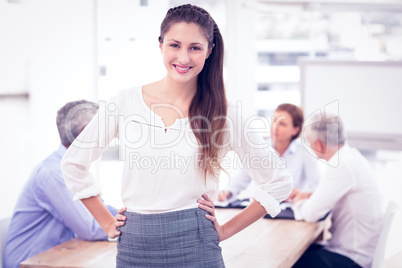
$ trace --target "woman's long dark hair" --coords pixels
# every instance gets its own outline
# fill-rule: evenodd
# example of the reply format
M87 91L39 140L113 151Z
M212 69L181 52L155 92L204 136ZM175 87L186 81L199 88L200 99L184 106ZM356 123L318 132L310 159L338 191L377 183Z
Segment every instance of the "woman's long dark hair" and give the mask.
M199 165L203 171L206 178L207 174L217 179L217 171L223 169L219 162L219 151L224 142L224 131L222 131L226 124L227 104L223 79L223 62L224 50L223 39L217 25L208 12L201 8L188 4L169 9L161 25L159 42L163 44L164 36L169 29L173 24L182 22L197 24L203 31L208 41L208 48L213 48L211 53L206 60L202 71L199 73L197 83L197 90L190 104L189 113L190 123L200 147Z

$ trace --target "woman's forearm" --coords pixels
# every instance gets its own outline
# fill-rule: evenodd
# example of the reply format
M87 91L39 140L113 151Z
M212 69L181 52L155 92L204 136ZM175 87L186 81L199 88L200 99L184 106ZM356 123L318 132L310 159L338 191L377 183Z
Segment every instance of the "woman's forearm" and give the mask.
M100 196L94 196L81 200L84 205L89 211L100 225L106 234L110 235L109 234L111 226L115 224L116 220L114 217L108 210L103 203L99 197Z
M249 206L248 206L230 220L223 225L223 236L221 240L222 241L234 235L247 227L256 221L261 218L267 213L264 207L257 201L253 200Z

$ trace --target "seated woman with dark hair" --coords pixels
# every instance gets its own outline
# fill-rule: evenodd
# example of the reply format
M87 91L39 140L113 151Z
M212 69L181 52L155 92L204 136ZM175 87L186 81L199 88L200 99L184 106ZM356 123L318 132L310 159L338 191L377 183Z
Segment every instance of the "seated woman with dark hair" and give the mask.
M320 180L321 173L318 166L318 160L304 148L299 138L303 125L304 118L302 109L296 105L285 103L277 107L272 118L271 131L271 144L277 154L285 160L287 170L293 177L293 183L294 187L292 192L286 201L298 200L310 196ZM223 190L219 192L218 201L224 201L239 194L243 190L247 188L252 180L243 168L232 180L230 184Z

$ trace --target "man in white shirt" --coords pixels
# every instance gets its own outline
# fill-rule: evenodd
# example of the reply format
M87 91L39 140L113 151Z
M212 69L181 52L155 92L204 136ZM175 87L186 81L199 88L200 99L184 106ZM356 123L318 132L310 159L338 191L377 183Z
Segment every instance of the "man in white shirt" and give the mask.
M310 145L317 157L328 161L328 166L324 175L310 198L299 201L294 206L295 219L313 222L318 220L328 212L332 210L332 225L330 229L332 236L326 243L321 245L315 244L308 249L297 262L294 267L371 267L372 258L374 254L382 224L382 218L381 199L375 178L368 162L357 150L345 144L345 137L342 123L339 116L328 116L320 120L318 116L309 122L315 122L305 129L305 134Z

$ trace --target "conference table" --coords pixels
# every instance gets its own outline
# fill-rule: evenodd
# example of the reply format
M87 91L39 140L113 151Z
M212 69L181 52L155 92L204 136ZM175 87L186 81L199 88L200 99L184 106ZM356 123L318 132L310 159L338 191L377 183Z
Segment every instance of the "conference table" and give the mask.
M256 222L231 238L220 243L225 264L227 268L260 267L291 267L309 246L312 243L318 239L325 239L329 235L328 231L330 224L330 216L324 220L316 223L310 223L302 221L279 219L260 219ZM52 248L21 263L20 268L70 267L78 268L81 267L115 267L115 258L117 250L115 241L84 241L76 238ZM219 223L222 224L241 211L238 209L216 209L216 215Z

